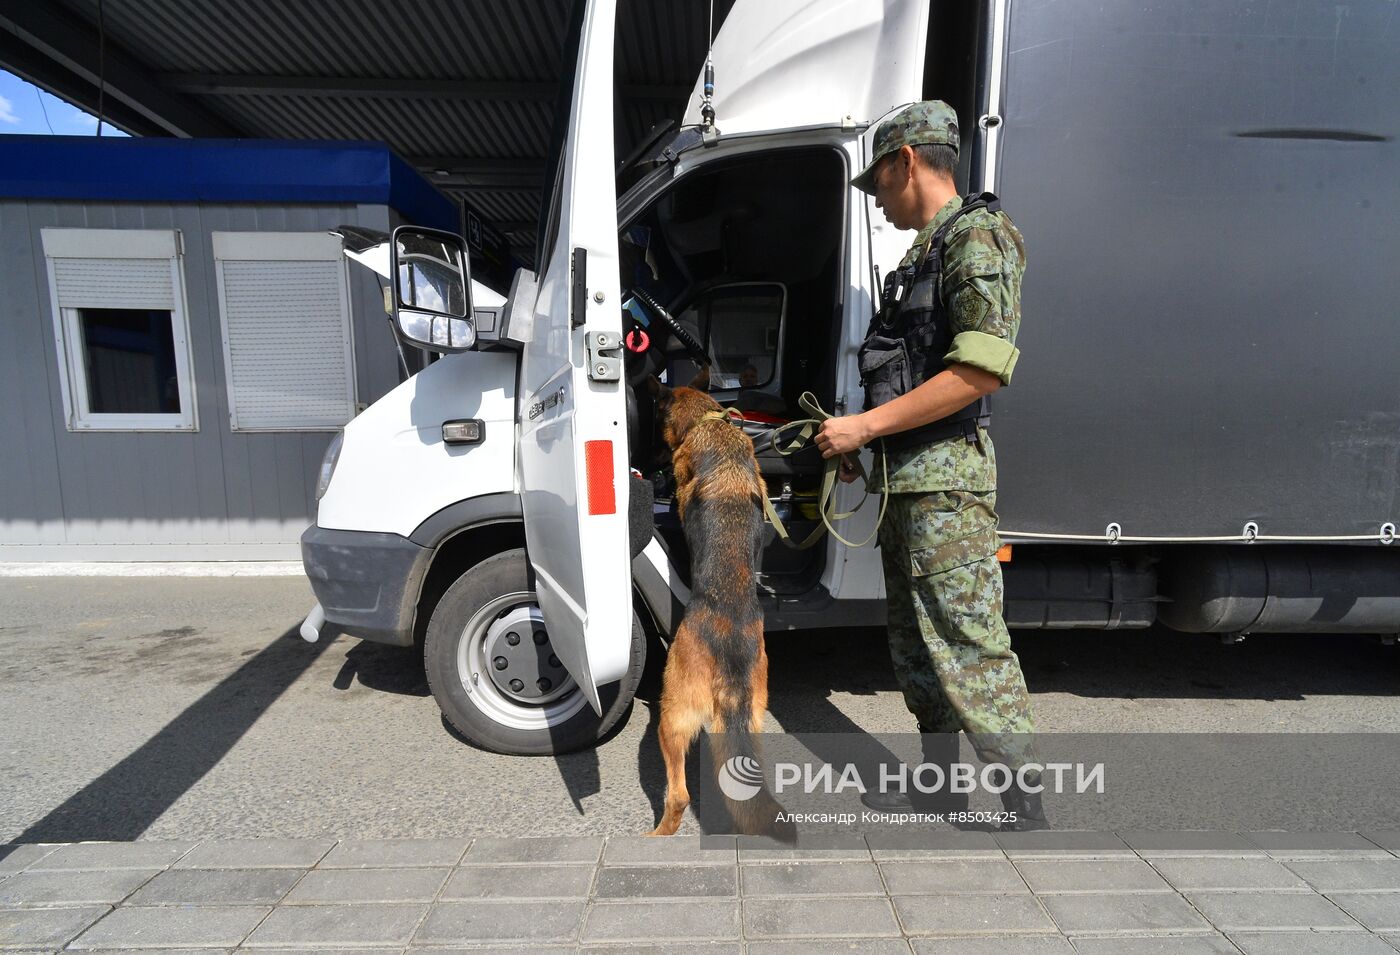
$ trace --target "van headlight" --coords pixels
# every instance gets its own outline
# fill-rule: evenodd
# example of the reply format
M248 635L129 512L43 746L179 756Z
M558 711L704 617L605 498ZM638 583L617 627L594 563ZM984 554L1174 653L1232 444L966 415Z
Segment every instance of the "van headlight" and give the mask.
M327 490L333 475L343 446L344 432L340 431L334 436L326 450L321 464L314 498L318 501L323 497Z

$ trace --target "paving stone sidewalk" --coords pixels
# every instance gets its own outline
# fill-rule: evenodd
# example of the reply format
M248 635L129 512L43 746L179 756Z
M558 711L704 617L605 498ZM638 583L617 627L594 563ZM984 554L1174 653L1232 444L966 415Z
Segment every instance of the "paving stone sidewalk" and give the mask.
M910 955L1186 953L1393 953L1400 947L1400 833L942 833L809 836L795 850L735 837L583 837L434 840L81 843L0 847L0 951L320 952L517 951L545 952L788 953L866 952Z

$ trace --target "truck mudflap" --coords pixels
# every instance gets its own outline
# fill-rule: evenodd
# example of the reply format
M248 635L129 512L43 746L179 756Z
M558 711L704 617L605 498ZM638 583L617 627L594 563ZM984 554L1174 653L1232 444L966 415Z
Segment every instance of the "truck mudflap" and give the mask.
M405 647L413 644L416 603L433 551L394 533L334 530L312 525L301 536L302 563L324 615L324 623L362 639Z

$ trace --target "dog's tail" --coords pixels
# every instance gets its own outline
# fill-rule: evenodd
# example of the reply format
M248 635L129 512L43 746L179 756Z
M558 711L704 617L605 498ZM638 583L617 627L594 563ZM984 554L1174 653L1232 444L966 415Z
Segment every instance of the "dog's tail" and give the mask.
M744 834L768 836L787 843L796 842L796 829L785 810L768 789L763 764L750 728L746 707L737 712L721 716L711 735L712 750L718 783L737 831Z

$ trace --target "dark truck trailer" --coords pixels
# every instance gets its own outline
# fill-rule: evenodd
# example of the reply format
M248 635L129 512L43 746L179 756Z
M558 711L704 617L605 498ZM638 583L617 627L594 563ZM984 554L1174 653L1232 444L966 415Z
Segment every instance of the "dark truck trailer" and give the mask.
M1024 627L1145 627L1157 621L1186 632L1400 632L1400 547L1394 544L1400 459L1400 22L1394 2L1195 0L1127 4L1084 0L1013 0L979 5L933 5L928 92L952 89L967 129L979 125L970 162L972 185L995 190L1026 237L1028 256L1017 379L994 397L1003 538L1016 546L1006 569L1009 623ZM977 37L968 80L948 39ZM981 184L979 153L998 157Z

